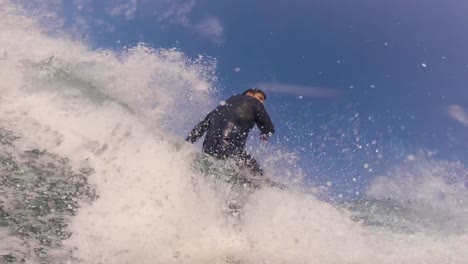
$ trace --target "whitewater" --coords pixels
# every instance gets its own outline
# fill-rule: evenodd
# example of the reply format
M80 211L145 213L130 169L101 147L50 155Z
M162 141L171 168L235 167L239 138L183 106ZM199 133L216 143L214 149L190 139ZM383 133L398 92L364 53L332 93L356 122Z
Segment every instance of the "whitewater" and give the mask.
M278 150L268 154L269 176L283 180L296 187L283 189L264 187L249 194L245 201L242 220L237 220L226 214L225 201L229 186L217 187L192 165L199 148L183 142L182 133L188 129L219 101L215 72L216 62L209 58L190 59L182 51L151 48L143 44L117 51L95 49L64 34L53 34L33 16L6 1L0 2L0 261L12 263L318 263L468 263L468 210L467 171L462 164L443 161L422 161L410 166L401 165L374 180L363 200L346 203L331 203L319 198L299 181L308 177L289 162L290 167L272 165L289 155Z

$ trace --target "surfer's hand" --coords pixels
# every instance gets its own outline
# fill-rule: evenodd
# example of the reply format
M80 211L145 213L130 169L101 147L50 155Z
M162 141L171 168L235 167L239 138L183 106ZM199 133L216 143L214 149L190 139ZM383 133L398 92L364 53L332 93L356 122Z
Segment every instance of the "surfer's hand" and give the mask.
M259 135L260 140L264 141L262 142L267 142L268 140L268 135L262 134Z

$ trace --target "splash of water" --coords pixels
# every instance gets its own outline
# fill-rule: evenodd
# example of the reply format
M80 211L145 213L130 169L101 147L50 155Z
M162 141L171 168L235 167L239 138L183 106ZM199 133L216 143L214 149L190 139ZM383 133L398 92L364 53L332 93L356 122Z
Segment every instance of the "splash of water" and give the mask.
M446 233L465 233L468 229L467 221L468 219L468 197L465 182L468 181L468 172L461 163L457 162L436 161L426 160L422 159L417 162L410 162L397 167L390 171L386 177L381 176L376 178L368 190L368 197L375 200L384 201L391 204L394 207L399 207L408 212L404 215L420 228Z
M1 222L0 233L9 243L0 245L0 253L5 261L49 262L94 263L398 263L464 263L468 258L465 247L468 240L466 231L455 234L418 232L410 234L372 228L350 219L350 212L321 201L303 191L266 188L253 192L245 202L243 222L235 224L223 213L225 187L215 188L192 166L196 148L177 142L177 131L187 128L216 101L214 67L210 61L188 59L182 52L171 50L155 50L141 45L119 52L92 50L83 44L63 37L52 37L31 18L27 17L8 2L2 0L0 44L0 52L5 54L0 62L0 126L2 130L0 150L22 167L34 158L20 158L35 149L44 156L40 166L54 165L58 173L46 180L55 183L68 179L66 175L80 175L86 178L87 193L82 197L76 194L71 194L73 213L66 217L68 210L44 211L49 218L42 219L31 213L29 219L35 223L43 222L44 232L39 234L51 239L49 221L59 218L64 220L59 226L69 235L57 238L55 247L36 245L34 236L22 236L17 224ZM15 199L1 195L1 209L19 215L46 207L26 208L28 204L14 208ZM33 186L41 170L35 168L27 181L29 188L17 190L21 195L37 197L40 191ZM286 164L279 170L271 169L271 174L293 174ZM12 171L2 170L2 179L12 178ZM266 160L277 161L282 154L278 152ZM78 174L81 168L90 168L94 173ZM68 162L57 166L64 157ZM1 186L2 194L8 190Z

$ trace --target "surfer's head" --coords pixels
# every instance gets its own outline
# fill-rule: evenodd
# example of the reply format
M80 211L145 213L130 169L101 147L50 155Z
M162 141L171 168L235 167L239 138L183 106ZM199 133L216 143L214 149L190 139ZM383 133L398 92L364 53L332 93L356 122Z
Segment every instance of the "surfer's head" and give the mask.
M250 88L242 93L242 95L245 95L253 97L260 101L263 104L266 99L267 98L265 92L262 91L262 90L255 88Z

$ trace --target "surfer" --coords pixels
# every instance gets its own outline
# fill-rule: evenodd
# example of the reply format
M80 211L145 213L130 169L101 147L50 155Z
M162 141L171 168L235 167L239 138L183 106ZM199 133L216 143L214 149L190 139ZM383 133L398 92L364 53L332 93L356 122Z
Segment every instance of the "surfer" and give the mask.
M228 159L233 159L238 166L248 168L254 176L263 176L263 170L254 158L244 150L249 133L256 124L260 131L260 139L266 141L274 133L275 129L271 120L263 105L266 99L266 94L260 89L252 88L245 91L240 95L234 95L222 102L212 111L198 124L193 128L186 139L186 141L193 143L199 139L206 133L203 145L203 152L217 159L223 160Z

